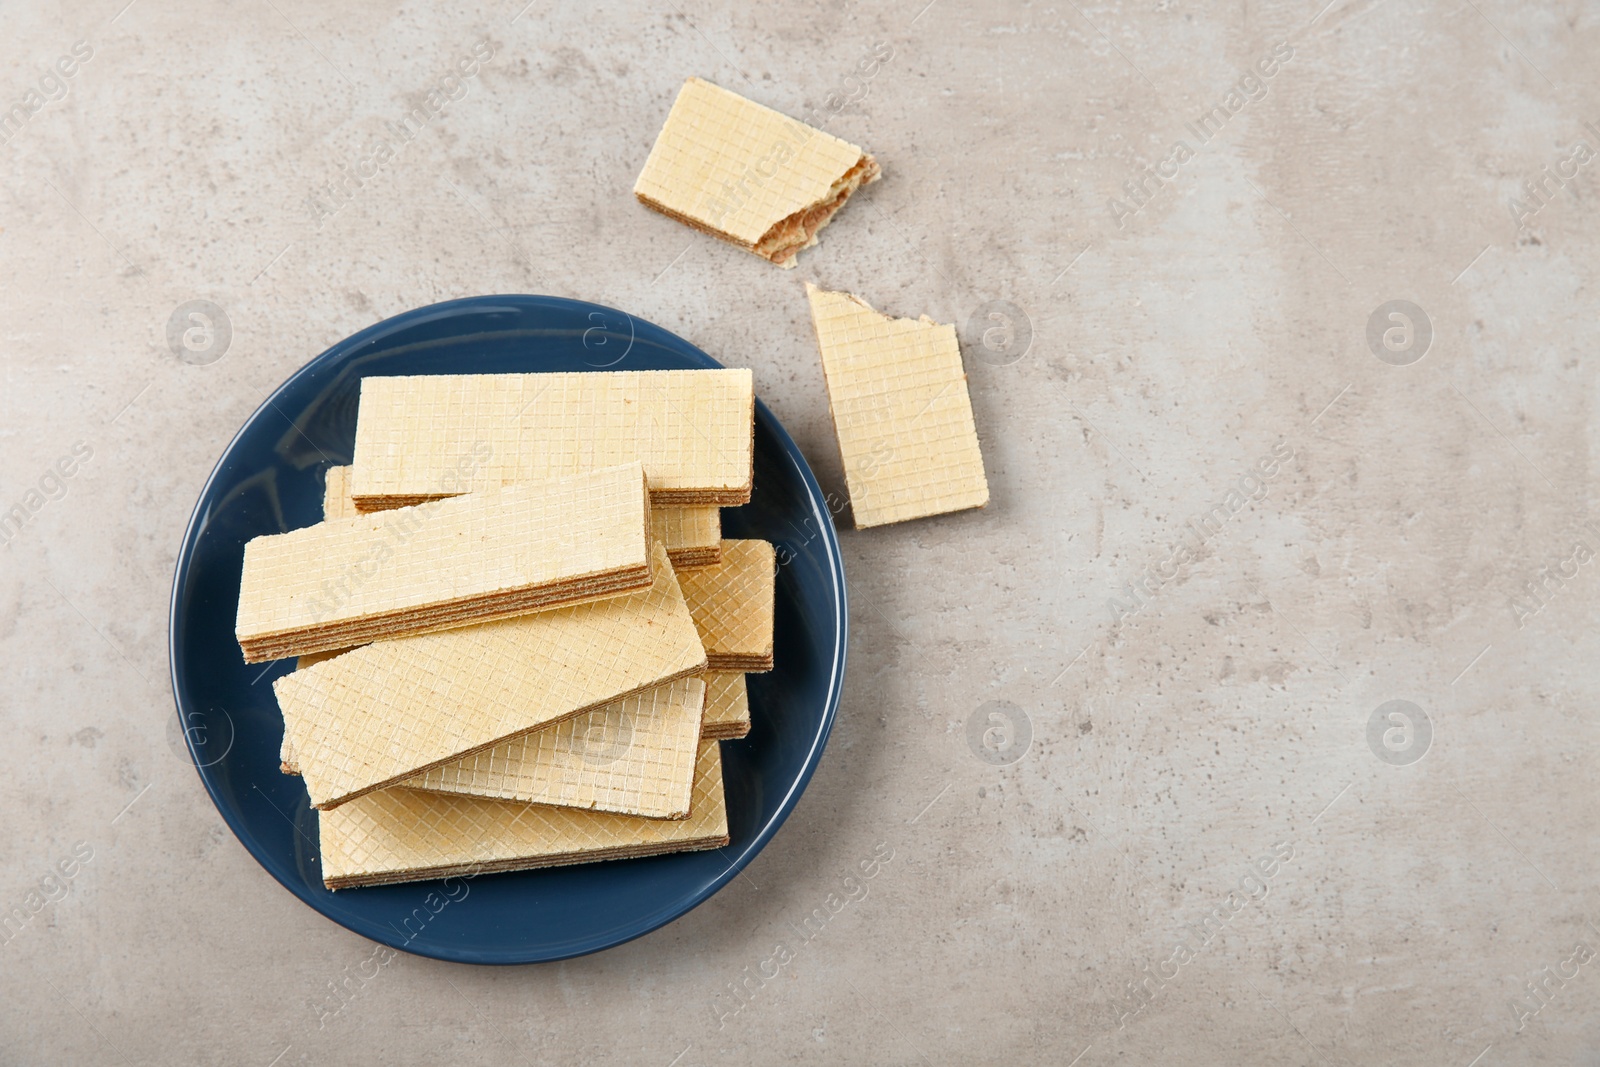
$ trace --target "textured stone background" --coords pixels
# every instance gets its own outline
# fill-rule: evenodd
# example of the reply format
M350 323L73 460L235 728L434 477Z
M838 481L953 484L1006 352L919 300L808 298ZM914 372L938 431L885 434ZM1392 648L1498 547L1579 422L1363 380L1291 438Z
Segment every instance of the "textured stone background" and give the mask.
M0 149L1 507L10 508L80 441L93 456L4 548L0 608L7 740L0 750L0 907L16 906L81 840L95 857L0 953L0 1061L8 1063L915 1063L1471 1064L1600 1062L1600 959L1533 1001L1524 983L1600 942L1594 773L1599 537L1591 521L1598 162L1514 220L1507 204L1600 124L1600 9L1579 0L1248 2L777 4L357 4L94 2L0 5L3 99L17 102L80 40L94 55ZM170 743L165 617L174 552L202 481L237 426L289 372L343 336L407 308L477 292L549 292L628 308L745 367L834 491L844 486L801 286L805 279L858 292L884 310L963 324L990 300L1021 312L965 354L994 499L988 510L842 536L852 591L852 664L833 744L792 820L743 877L681 921L623 948L554 966L477 970L400 956L331 1019L312 1006L373 947L300 905L239 847ZM829 127L875 152L887 176L855 201L788 273L639 208L629 190L679 82L694 72L796 115L854 94ZM306 203L485 39L494 56L456 101L331 219ZM893 857L857 899L743 1001L729 994L881 844ZM1294 456L1174 574L1167 546L1275 446ZM1434 334L1421 361L1394 367L1368 348L1368 318L1396 298L1419 304ZM176 359L165 333L174 308L200 298L226 310L232 343L204 366ZM1413 701L1433 731L1423 759L1393 766L1367 740L1373 710L1392 698ZM1208 144L1185 130L1282 41L1294 54ZM1199 151L1120 225L1107 203L1182 137ZM1166 964L1184 927L1220 907L1230 920L1183 964ZM1235 894L1257 857L1290 846L1259 900ZM1524 584L1569 560L1536 613L1517 610ZM878 41L895 51L860 92L852 73ZM1157 568L1139 611L1125 586Z

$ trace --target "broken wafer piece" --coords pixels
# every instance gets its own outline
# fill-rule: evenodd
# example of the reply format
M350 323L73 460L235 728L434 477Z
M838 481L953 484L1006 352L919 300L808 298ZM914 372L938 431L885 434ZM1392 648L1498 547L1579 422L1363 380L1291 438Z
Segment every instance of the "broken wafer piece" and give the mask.
M273 684L291 738L290 747L314 807L331 807L528 732L598 708L630 694L705 670L705 654L664 549L655 546L655 582L645 591L483 624L374 643L277 679Z
M381 377L362 379L350 490L359 509L369 511L519 482L539 482L623 463L641 462L654 506L686 508L737 506L750 500L753 465L753 376L748 368Z
M685 224L729 242L785 268L793 268L797 252L817 244L816 235L859 187L880 178L879 164L859 147L693 76L681 88L635 186L634 193L642 203Z
M705 709L701 729L701 737L705 739L728 740L744 738L749 734L751 727L750 709L745 674L737 672L709 672L700 676L706 683Z
M404 787L667 819L679 819L688 816L707 685L698 676L661 685L552 726L528 733L463 759L452 761L401 783Z
M685 572L678 578L706 651L709 671L761 672L772 670L776 566L773 545L761 540L723 540L721 560L717 565Z
M255 538L246 545L236 628L239 643L249 663L356 645L377 639L421 633L605 597L647 587L651 583L649 511L641 467L635 462L554 481L487 489L467 496Z
M869 527L986 505L989 495L955 328L927 319L898 319L883 315L852 294L824 291L808 282L807 293L818 338L833 419L857 527Z
M323 520L351 518L361 513L356 508L349 489L351 468L347 466L328 467L325 473L325 487L323 503Z
M404 788L385 789L319 815L323 882L329 890L483 873L500 872L722 847L730 842L719 743L705 740L698 748L689 817L679 820L662 820Z

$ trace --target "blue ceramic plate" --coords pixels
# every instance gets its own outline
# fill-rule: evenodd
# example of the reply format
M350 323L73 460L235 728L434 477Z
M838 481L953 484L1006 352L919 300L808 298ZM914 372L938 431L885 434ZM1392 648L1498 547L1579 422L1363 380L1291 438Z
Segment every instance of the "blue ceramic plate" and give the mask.
M810 468L790 437L764 405L756 404L754 494L749 505L723 510L724 536L771 540L779 552L774 672L748 676L754 728L747 739L722 744L731 844L720 850L452 880L328 892L321 883L316 821L301 780L277 769L282 727L270 682L293 668L292 660L246 666L233 636L244 544L255 536L307 526L320 520L324 469L351 461L360 378L370 375L718 367L717 361L668 331L609 308L557 298L501 295L466 299L410 311L356 334L311 361L268 398L230 443L201 494L178 555L170 619L170 660L180 726L206 789L234 833L271 875L318 912L365 937L412 953L461 962L506 964L563 959L600 950L648 933L705 901L759 853L793 809L820 759L838 704L846 659L846 584L830 513Z

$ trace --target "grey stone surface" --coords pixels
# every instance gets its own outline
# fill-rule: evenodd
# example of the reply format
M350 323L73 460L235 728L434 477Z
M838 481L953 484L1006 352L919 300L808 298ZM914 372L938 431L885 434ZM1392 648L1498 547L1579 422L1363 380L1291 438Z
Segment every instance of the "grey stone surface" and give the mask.
M19 906L81 841L93 856L0 950L0 1061L22 1063L1078 1063L1489 1064L1598 1062L1600 962L1574 959L1600 946L1594 774L1599 535L1591 524L1598 164L1574 158L1577 141L1600 150L1600 10L1579 0L1289 3L931 3L403 5L97 0L0 8L5 103L41 96L0 147L1 506L55 491L2 551L0 611L7 739L0 749L0 908ZM994 497L988 510L842 536L853 597L851 664L837 732L806 798L747 875L679 922L615 951L547 967L480 970L400 956L334 1016L319 1012L330 981L361 967L374 948L294 901L234 841L170 740L165 615L176 546L201 482L236 427L282 378L331 343L391 313L485 291L551 292L628 308L755 372L758 387L835 492L844 492L802 281L855 291L885 311L963 324L989 300L1019 307L1032 337L1026 353L967 343L968 375ZM787 273L640 208L629 190L677 85L694 72L797 115L815 108L886 170ZM346 173L481 40L494 52L467 90L329 218L307 201ZM214 301L232 325L227 350L172 353L168 318L189 300ZM1432 326L1427 353L1391 349L1369 347L1368 318L1391 300L1412 301ZM803 945L793 931L880 844L893 855L875 879ZM1427 716L1429 749L1404 719L1369 721L1393 699ZM1228 91L1276 49L1293 54L1230 103ZM82 40L94 54L58 83L44 72ZM857 64L878 41L894 49L860 93ZM59 488L47 472L76 446L92 453ZM1186 125L1237 102L1205 143ZM1220 502L1211 533L1187 542L1186 524ZM1020 759L1004 753L1020 714L1032 736Z

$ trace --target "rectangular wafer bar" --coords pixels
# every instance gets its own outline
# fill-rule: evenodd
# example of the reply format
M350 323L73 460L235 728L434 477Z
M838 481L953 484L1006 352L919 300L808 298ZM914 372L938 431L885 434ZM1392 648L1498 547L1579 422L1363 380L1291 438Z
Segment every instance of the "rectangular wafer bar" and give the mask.
M761 672L772 669L776 566L773 545L760 540L723 540L721 561L714 566L684 572L679 579L708 656L708 670Z
M667 819L679 819L688 815L707 684L698 677L678 680L611 703L602 708L532 732L402 781L404 787Z
M745 674L737 672L709 672L700 676L706 683L705 709L701 729L701 738L723 740L739 739L748 735L751 728L751 716Z
M704 708L700 723L699 738L707 740L735 740L747 737L752 726L746 676L741 672L704 672L697 677L704 685ZM599 710L581 715L548 729L552 732L570 727L568 746L580 755L593 751L603 753L613 750L618 737L640 739L642 732L630 726L623 728L625 720L615 716L616 709L625 702L615 702ZM491 754L497 754L489 766L497 768L510 762L505 757L521 750L521 741L515 741L496 746L486 753L444 765L427 775L428 783L417 777L405 782L413 788L434 788L428 781L444 781L451 768L479 762ZM291 736L286 727L280 749L280 771L298 776L300 772L294 757ZM497 782L484 787L441 788L447 792L458 791L487 796L501 796ZM299 670L334 654L321 654L321 657L300 657ZM658 687L628 701L635 701L669 687ZM539 730L522 740L531 741L547 731ZM609 762L609 758L601 755L590 760ZM520 776L513 773L505 775L506 781ZM458 780L464 783L470 780L464 775Z
M673 566L678 569L715 564L720 557L720 509L715 507L675 508L653 507L651 511L652 539L664 543ZM366 513L357 508L350 491L350 466L340 466L327 469L323 518L346 518ZM402 504L371 507L371 511L389 510Z
M352 495L363 511L516 482L535 482L628 462L642 462L654 505L664 507L711 507L746 503L751 491L753 444L753 378L748 368L386 377L368 377L362 381L352 475Z
M467 496L255 538L246 545L236 632L247 663L355 645L378 638L425 632L614 595L651 584L649 510L641 467L635 462L554 481L492 488Z
M699 744L689 817L679 820L661 820L486 798L445 794L399 787L376 792L319 815L323 884L332 889L536 868L720 847L730 843L719 744L710 740Z
M699 738L709 740L735 740L747 737L752 726L746 676L741 672L704 672L697 677L704 683L704 710L700 722ZM593 751L604 753L614 748L618 736L638 740L642 732L632 727L623 728L614 714L621 701L550 728L551 732L569 727L573 735L568 743L579 755ZM452 768L483 761L486 756L505 752L508 756L519 748L521 742L508 742L477 756L447 764L426 776L429 782L414 778L405 783L413 788L435 788L430 783ZM291 736L285 728L280 754L280 770L287 774L299 775L299 769L293 755ZM481 795L500 796L499 785L493 784L485 787L463 786L459 791ZM668 687L657 687L630 700L637 700ZM502 756L497 756L490 766L510 763ZM547 731L541 730L527 736L525 740L531 741ZM311 657L301 657L300 668L308 667ZM603 755L592 760L610 760ZM509 773L506 780L520 776ZM443 787L446 792L459 790ZM459 781L468 782L464 775Z
M989 495L955 328L927 319L897 319L881 314L851 294L825 291L806 284L856 526L867 527L986 505Z
M696 77L690 77L680 90L633 190L643 204L692 227L720 238L786 268L793 268L798 251L816 244L816 236L856 189L881 177L878 163L858 147Z
M291 737L291 749L314 807L330 807L527 732L597 708L628 695L705 669L705 654L664 549L655 546L655 582L645 591L499 621L374 643L276 679L273 685Z

